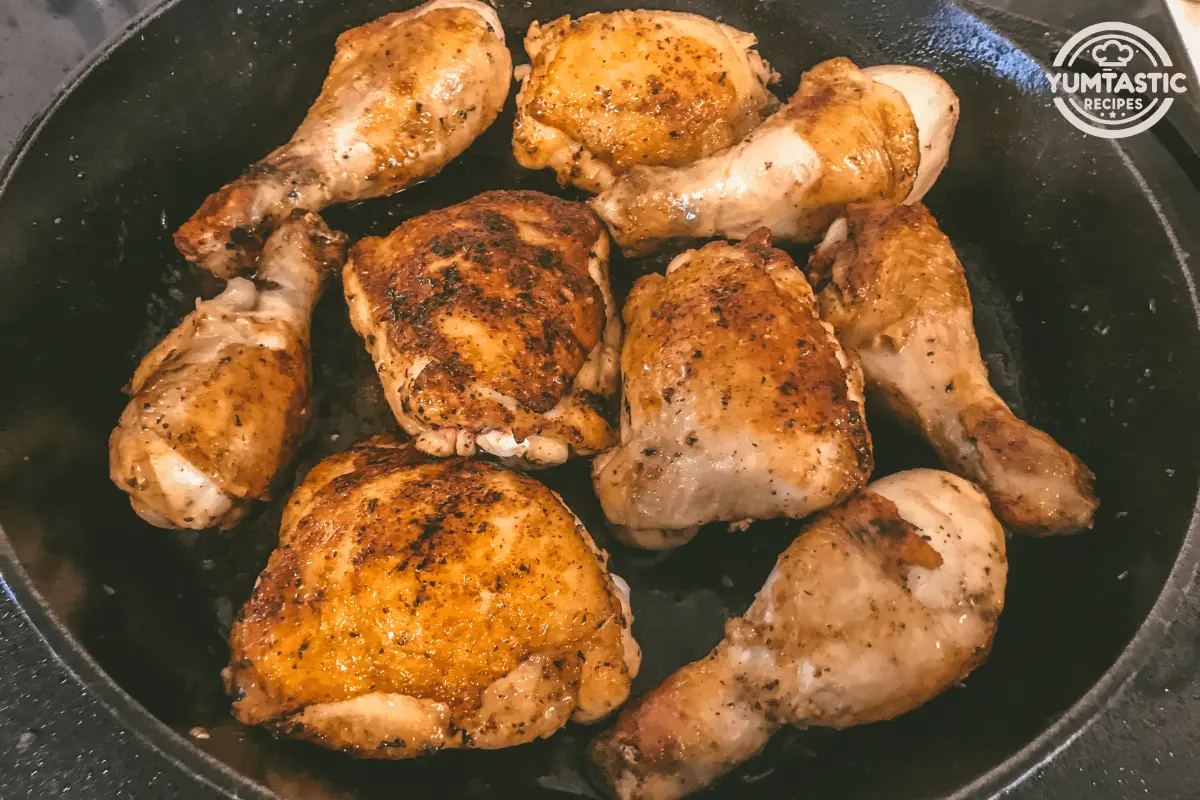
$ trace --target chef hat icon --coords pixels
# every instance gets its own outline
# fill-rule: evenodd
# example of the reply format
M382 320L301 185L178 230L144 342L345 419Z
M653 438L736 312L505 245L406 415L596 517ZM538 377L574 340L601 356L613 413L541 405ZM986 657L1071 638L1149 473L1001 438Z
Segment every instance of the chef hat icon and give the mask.
M1110 68L1123 67L1131 61L1134 55L1134 51L1132 47L1114 38L1102 41L1092 48L1091 54L1096 64L1103 68Z

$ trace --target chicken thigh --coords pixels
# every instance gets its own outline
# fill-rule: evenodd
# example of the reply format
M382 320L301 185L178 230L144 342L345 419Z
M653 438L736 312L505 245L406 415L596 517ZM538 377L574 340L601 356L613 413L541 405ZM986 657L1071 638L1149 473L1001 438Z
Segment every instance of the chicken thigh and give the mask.
M929 440L950 468L982 486L1001 522L1015 531L1038 534L1070 533L1090 526L1098 503L1092 489L1092 474L1085 465L1043 432L1016 418L990 385L974 329L971 301L963 269L950 243L924 205L900 206L878 203L850 207L845 221L837 221L810 261L810 279L824 286L819 299L822 318L834 326L843 344L859 354L872 396Z
M614 728L594 741L589 752L610 790L621 800L673 800L705 786L758 752L776 730L785 724L839 728L889 719L919 706L960 681L986 659L1003 604L1007 569L1004 534L980 490L956 476L929 469L898 473L871 484L844 504L817 517L781 556L744 617L727 622L724 640L705 658L682 668L622 712Z
M310 317L325 280L344 263L346 237L330 231L316 213L295 211L267 241L255 281L233 277L219 296L202 302L141 361L130 383L131 398L110 438L110 473L115 484L130 494L134 510L151 524L172 528L232 527L247 511L252 500L267 499L272 482L290 460L308 419Z
M874 199L913 202L924 196L944 166L958 116L958 97L938 75L912 66L883 66L860 70L846 58L834 58L808 70L788 104L733 147L684 167L635 167L619 178L591 203L625 254L636 255L651 251L666 239L723 236L737 240L765 225L777 240L808 241L815 240L849 203Z
M344 287L353 325L365 341L385 387L387 399L404 430L416 437L416 448L436 456L471 455L478 449L529 467L563 463L569 455L595 452L616 444L616 434L605 415L605 407L616 392L620 325L608 280L608 237L586 206L533 192L493 191L461 204L408 220L385 238L367 238L355 245L344 271Z
M511 61L496 11L478 0L432 0L414 9L386 16L342 34L337 40L336 54L320 94L290 141L253 166L241 177L212 194L175 235L176 247L188 258L216 275L228 277L253 264L258 248L276 224L296 208L319 210L328 205L392 194L435 175L493 122L505 102L511 80Z
M627 586L606 570L606 556L558 496L529 477L491 463L461 459L436 460L387 437L376 437L317 464L291 498L281 522L280 541L230 633L231 662L224 674L238 720L364 757L398 759L454 748L500 748L551 735L568 721L589 722L602 718L625 701L641 655L631 636Z
M862 378L857 365L847 359L830 329L817 319L812 292L801 272L786 254L770 247L765 229L737 246L720 241L676 257L664 274L644 275L633 287L623 313L629 330L622 350L623 402L620 446L598 456L593 463L594 485L606 515L623 542L658 550L683 544L705 523L802 516L840 501L868 479L873 465L869 434L862 415Z
M779 104L765 87L778 77L754 49L755 36L694 14L663 11L626 11L594 13L575 20L566 15L544 26L532 24L524 41L532 65L524 67L513 140L514 155L521 165L531 169L553 168L561 182L595 193L607 188L616 177L635 165L681 167L731 146L761 122L764 112Z

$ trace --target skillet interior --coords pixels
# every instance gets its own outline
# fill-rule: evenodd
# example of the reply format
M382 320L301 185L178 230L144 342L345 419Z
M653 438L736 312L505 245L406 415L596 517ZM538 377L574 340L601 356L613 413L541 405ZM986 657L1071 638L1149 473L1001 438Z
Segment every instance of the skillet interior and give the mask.
M177 4L119 48L75 88L38 135L0 198L0 387L0 521L35 583L67 626L117 682L151 712L181 732L202 725L212 736L197 745L284 796L391 797L398 789L482 798L587 790L578 772L589 729L574 726L545 742L498 753L452 753L409 764L360 763L240 728L230 720L217 675L226 658L223 636L272 546L279 502L230 534L171 535L142 525L107 479L105 440L124 402L120 390L141 354L187 310L194 296L216 291L172 250L170 234L208 192L289 135L320 85L337 32L396 8L378 0L282 4L246 1ZM1063 541L1013 541L1008 605L991 660L964 687L897 721L844 732L787 732L719 788L718 795L786 795L911 798L948 794L1009 757L1086 692L1130 640L1163 585L1187 529L1198 472L1185 428L1194 415L1193 379L1200 359L1194 317L1176 255L1159 219L1111 144L1079 135L1047 104L1041 72L1025 55L952 6L931 2L761 3L754 6L706 0L666 5L714 16L759 34L761 51L784 76L781 93L792 90L801 70L823 58L846 53L862 65L906 61L942 71L963 99L963 114L950 165L928 201L969 269L981 339L997 386L1019 411L1082 456L1096 470L1102 505L1095 532ZM745 609L777 552L795 535L795 524L759 525L741 538L710 531L686 549L664 556L633 553L605 538L583 471L577 464L546 474L613 553L613 567L634 586L635 631L648 654L637 692L716 643L724 618ZM316 460L390 424L369 361L347 323L336 286L318 309L315 331L316 400L309 438L280 495ZM329 222L354 236L385 233L405 218L495 188L555 189L551 176L517 169L509 153L510 110L469 152L434 181L398 196L328 213ZM868 411L878 452L879 472L934 463L925 448ZM504 3L498 6L518 63L521 33L531 20L621 6L620 3ZM628 278L648 265L617 263L613 274Z

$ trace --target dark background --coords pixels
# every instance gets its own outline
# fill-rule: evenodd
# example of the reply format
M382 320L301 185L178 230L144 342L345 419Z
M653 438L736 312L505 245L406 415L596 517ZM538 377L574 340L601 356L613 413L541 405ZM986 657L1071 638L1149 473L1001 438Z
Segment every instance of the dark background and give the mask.
M51 654L0 583L0 773L0 798L42 797L218 797L216 792L198 783L132 733L123 730L100 699L81 687ZM1019 799L1080 797L1092 800L1141 797L1171 799L1200 797L1200 617L1200 585L1194 579L1187 600L1149 624L1169 626L1164 646L1124 687L1115 702L1064 751L1007 796ZM69 72L135 13L155 0L0 0L0 159L6 154L26 123L50 98ZM1156 0L1067 0L1055 3L1033 0L989 0L987 4L1073 31L1098 21L1122 20L1143 26L1175 51L1165 12ZM1048 61L1059 41L1031 26L1042 51L1025 42L1034 56Z

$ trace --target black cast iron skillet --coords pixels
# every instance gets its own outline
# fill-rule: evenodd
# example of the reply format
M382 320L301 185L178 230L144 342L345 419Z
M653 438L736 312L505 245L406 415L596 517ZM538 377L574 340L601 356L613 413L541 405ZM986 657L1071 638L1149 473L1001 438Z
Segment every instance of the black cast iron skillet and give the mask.
M234 724L217 676L226 659L225 633L274 542L281 501L262 508L235 532L175 535L143 525L107 478L106 438L125 401L120 391L142 354L216 283L183 264L169 235L211 191L288 137L317 91L339 32L409 3L351 0L171 2L141 20L73 82L8 165L0 200L0 520L0 567L49 643L124 721L203 780L237 796L498 798L593 792L583 776L582 749L595 729L572 725L552 739L505 751L453 753L402 763L360 762ZM1011 541L1008 599L991 659L960 688L895 721L844 731L786 731L714 790L721 797L921 798L994 795L1060 748L1104 705L1162 633L1162 609L1176 600L1196 570L1197 377L1200 367L1195 288L1184 260L1199 247L1194 140L1169 127L1119 144L1084 137L1056 113L1039 65L971 13L938 0L817 2L681 0L663 5L705 14L754 32L789 93L802 70L829 56L848 55L861 65L910 62L940 71L962 98L962 116L948 168L927 201L968 267L980 336L995 384L1021 415L1048 430L1095 469L1102 506L1093 531L1068 539ZM718 641L724 619L744 610L797 523L759 524L740 537L709 530L687 547L665 555L633 552L607 538L581 463L542 474L578 510L633 588L635 632L647 655L634 691L641 692ZM393 424L335 285L317 310L314 335L315 405L308 441L280 488L282 497L317 459ZM509 153L511 108L466 154L434 180L397 196L328 211L328 222L354 236L386 233L405 218L498 187L558 191L550 175L517 169ZM522 32L532 20L622 7L612 0L502 2L498 6L518 64ZM880 473L935 463L928 449L869 413ZM619 289L651 264L616 262Z

